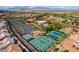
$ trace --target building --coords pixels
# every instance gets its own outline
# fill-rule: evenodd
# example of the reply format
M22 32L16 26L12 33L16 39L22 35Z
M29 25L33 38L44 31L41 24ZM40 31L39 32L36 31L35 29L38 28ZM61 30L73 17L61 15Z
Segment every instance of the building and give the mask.
M27 23L27 24L16 26L18 27L15 27L17 31L20 35L24 35L32 32L35 30L32 25L32 24Z
M43 26L44 29L48 29L49 25L48 23L44 23Z
M66 33L68 35L72 33L73 32L73 28L71 27L66 27L68 28L64 28L59 31Z
M7 26L6 21L1 21L0 23L0 27L6 26L6 24Z
M29 23L25 23L23 19L12 19L14 20L9 20L10 24L13 24L10 26L13 26L20 35L24 35L28 33L30 33L36 29L32 27L34 26L33 25Z
M39 35L43 35L45 33L43 31L37 30L38 31L33 31L32 34L34 37Z
M37 20L37 24L40 25L44 24L45 23L47 22L45 21L41 21Z
M77 34L73 37L75 37L74 40L73 45L75 48L79 48L79 34Z
M12 39L14 38L11 38L11 34L10 34L9 30L6 25L7 25L7 22L6 21L1 19L3 21L0 21L0 51L3 52L15 52L13 51L17 52L17 51L21 52L21 50L17 44L14 44L14 41ZM17 47L16 49L14 48ZM5 27L7 28L4 28Z

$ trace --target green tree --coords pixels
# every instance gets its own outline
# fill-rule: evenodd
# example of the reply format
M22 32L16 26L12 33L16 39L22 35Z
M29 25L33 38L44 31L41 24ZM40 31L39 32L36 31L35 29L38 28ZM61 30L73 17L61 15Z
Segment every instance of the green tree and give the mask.
M62 25L56 22L51 22L48 27L49 31L53 30L57 30L57 31L62 28Z

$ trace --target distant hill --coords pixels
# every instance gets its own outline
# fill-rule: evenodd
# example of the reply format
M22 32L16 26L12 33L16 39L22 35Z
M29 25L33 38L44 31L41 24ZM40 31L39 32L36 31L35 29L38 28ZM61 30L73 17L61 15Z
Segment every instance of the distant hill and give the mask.
M0 6L0 10L12 11L21 10L79 10L79 6Z

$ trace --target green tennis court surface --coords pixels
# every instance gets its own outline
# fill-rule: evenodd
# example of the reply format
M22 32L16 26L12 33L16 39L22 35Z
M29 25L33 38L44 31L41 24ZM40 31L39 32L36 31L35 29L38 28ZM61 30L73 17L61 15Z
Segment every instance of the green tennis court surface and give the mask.
M39 36L37 37L29 42L29 43L39 51L41 52L42 51L47 51L48 49L49 48L54 45L56 44L49 38L44 36Z

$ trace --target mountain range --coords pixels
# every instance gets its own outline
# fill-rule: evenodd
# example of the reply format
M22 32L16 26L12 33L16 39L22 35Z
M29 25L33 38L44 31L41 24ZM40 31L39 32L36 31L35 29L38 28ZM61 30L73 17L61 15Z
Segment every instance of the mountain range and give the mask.
M23 10L79 10L79 6L0 6L0 10L6 10L10 11Z

